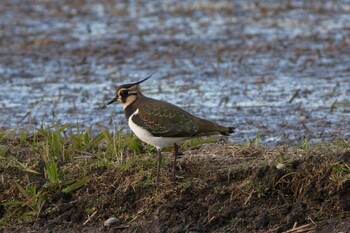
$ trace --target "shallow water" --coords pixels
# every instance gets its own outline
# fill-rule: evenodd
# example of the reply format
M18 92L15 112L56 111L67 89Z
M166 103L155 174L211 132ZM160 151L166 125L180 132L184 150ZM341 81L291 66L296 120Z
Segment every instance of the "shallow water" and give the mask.
M125 125L121 106L104 106L114 95L114 86L124 83L136 81L155 71L154 77L142 85L145 94L154 98L166 100L182 107L198 116L210 119L225 125L235 126L238 130L231 139L240 142L251 140L259 133L261 143L269 144L290 143L302 143L305 138L314 141L350 136L350 1L255 1L219 1L188 1L180 4L175 1L48 1L2 0L0 6L0 128L38 127L41 123L50 125L58 121L81 125L81 127L102 125L113 129L113 122L119 127Z

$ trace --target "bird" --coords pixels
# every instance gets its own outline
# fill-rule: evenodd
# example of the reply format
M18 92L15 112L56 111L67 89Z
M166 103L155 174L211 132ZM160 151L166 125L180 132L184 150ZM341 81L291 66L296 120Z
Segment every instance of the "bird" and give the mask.
M116 94L114 98L106 104L109 105L118 102L122 104L126 120L130 128L137 137L142 141L155 147L158 155L158 161L156 179L156 184L159 184L160 174L160 167L162 159L162 149L167 146L173 144L174 148L174 162L172 168L172 178L175 178L176 162L179 151L179 144L191 138L221 134L227 136L234 133L235 128L222 126L211 121L197 117L177 106L168 102L147 97L141 92L140 85L151 77L153 73L140 81L121 85L115 88Z

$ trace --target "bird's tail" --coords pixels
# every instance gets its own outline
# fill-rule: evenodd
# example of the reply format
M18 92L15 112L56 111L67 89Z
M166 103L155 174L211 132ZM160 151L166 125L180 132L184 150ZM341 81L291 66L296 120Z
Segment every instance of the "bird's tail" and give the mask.
M233 133L234 133L235 128L233 127L227 127L227 130L225 131L220 132L220 134L227 136L228 136Z

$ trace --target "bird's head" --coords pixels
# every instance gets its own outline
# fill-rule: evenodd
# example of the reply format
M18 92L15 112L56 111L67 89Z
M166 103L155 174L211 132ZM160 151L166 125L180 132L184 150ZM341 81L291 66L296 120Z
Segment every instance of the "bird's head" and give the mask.
M144 79L140 81L134 83L128 84L124 84L120 86L116 87L116 97L111 100L107 105L109 105L115 102L118 102L123 104L123 107L124 109L129 105L135 101L141 95L142 95L139 85L140 84L148 79L154 74L152 73L149 75Z

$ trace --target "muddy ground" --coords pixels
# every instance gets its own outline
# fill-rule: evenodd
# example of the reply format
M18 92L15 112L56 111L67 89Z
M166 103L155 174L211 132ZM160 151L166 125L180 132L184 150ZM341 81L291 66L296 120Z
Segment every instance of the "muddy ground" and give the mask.
M154 184L157 157L152 152L137 154L129 153L124 163L116 162L115 157L106 157L106 146L103 142L96 147L82 152L76 152L71 159L57 159L61 182L56 187L48 182L46 166L41 159L40 151L41 139L36 139L37 148L32 147L30 143L20 143L20 139L2 139L0 145L8 145L8 150L0 157L1 187L0 227L5 232L153 232L345 232L350 232L350 142L342 139L328 143L308 144L301 146L283 146L272 148L250 145L242 145L220 142L182 148L183 154L177 166L177 175L175 180L171 179L170 170L172 158L171 151L165 151L166 159L162 165L160 185ZM85 178L87 182L70 192L65 192L68 180ZM111 217L116 217L116 222L109 226L104 226L104 222ZM71 147L69 142L65 142L65 154L69 153ZM36 187L35 195L30 187Z
M63 181L56 187L47 186L47 175L43 157L46 153L44 138L37 143L32 137L4 137L10 130L0 134L0 229L6 232L82 232L325 232L350 232L349 201L350 73L350 3L346 1L184 1L180 3L176 1L59 0L0 0L0 129L17 129L18 134L32 132L41 125L51 126L58 122L71 124L68 134L92 125L93 133L98 134L101 129L120 129L126 126L121 107L106 108L105 104L114 96L113 87L122 83L139 80L155 70L155 76L141 87L147 95L174 103L197 115L238 129L227 143L202 145L195 147L183 147L184 154L177 168L178 178L174 181L170 180L169 159L162 165L162 182L157 188L153 183L156 160L152 151L142 150L128 154L125 164L115 160L119 153L107 158L104 143L84 151L73 149L73 141L66 138L61 148L71 152L70 158L59 157L55 158L64 181L88 178L82 187L67 194L61 191L68 186ZM103 227L104 221L113 216L119 220L110 227ZM40 189L43 193L39 199L32 198L25 192L37 193Z

